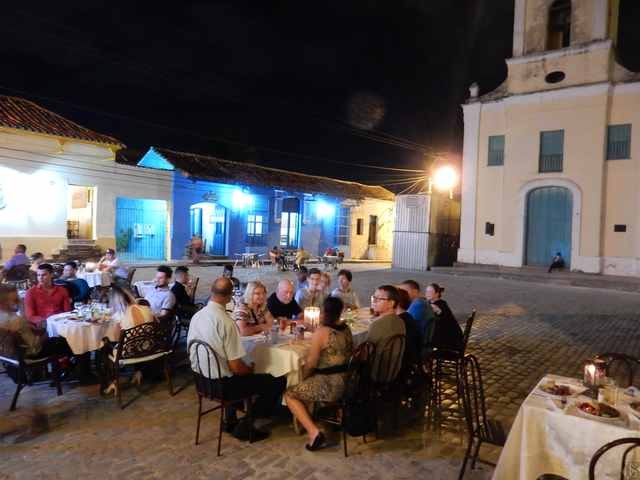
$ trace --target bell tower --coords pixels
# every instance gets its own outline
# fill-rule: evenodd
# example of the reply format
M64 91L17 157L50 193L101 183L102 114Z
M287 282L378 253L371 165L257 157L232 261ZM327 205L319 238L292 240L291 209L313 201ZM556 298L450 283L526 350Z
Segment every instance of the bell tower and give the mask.
M515 0L513 55L507 62L509 71L506 88L509 94L520 94L566 87L611 81L615 69L614 48L617 31L619 0Z

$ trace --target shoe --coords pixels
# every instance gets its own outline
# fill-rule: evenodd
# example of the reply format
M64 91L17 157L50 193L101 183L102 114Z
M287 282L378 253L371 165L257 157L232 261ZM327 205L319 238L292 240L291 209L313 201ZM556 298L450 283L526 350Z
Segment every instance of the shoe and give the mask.
M110 393L114 393L114 395L117 395L117 387L115 382L112 382L107 388L102 391L103 395L109 395Z
M326 440L324 434L320 431L317 436L315 438L311 445L307 444L306 443L305 448L309 451L316 451L325 447L326 445Z
M233 432L232 435L239 440L244 441L250 441L249 429L244 425L240 423L236 427ZM269 437L270 433L265 431L256 429L252 426L251 429L251 437L252 442L257 442L265 439Z
M143 376L141 371L140 370L136 370L130 380L130 383L132 383L138 386L140 386L142 381Z

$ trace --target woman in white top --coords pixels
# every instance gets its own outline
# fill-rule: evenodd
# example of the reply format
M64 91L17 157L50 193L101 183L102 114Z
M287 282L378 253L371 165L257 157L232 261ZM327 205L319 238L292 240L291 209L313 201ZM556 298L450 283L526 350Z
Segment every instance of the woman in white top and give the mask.
M114 250L109 248L105 251L105 255L99 260L97 267L99 271L106 271L112 273L115 277L127 278L127 272L125 268L121 265L119 260L116 256Z
M237 325L242 336L252 335L271 330L274 320L272 315L267 308L267 294L266 287L259 281L248 282L244 295L243 301L238 304L234 309L232 316Z
M346 308L359 309L360 305L357 294L351 287L352 277L352 273L348 270L343 269L338 272L338 281L339 287L332 291L331 296L340 298L343 302Z

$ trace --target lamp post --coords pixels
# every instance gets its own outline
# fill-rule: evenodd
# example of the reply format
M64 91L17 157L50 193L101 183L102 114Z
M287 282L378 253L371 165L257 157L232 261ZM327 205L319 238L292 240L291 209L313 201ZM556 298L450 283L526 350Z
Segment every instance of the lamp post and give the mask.
M445 165L436 169L428 179L428 193L431 194L434 187L439 191L448 191L450 200L453 198L453 190L458 181L458 174L452 166Z

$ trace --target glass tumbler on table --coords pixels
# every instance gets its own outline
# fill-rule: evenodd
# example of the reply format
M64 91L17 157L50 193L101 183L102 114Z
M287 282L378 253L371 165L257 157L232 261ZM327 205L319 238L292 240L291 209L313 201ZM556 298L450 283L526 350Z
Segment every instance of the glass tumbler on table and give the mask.
M615 381L611 378L605 378L602 388L603 395L604 399L604 402L615 407L618 402L618 390Z

